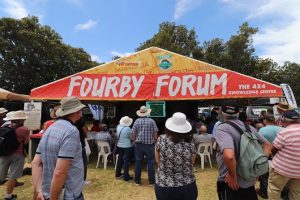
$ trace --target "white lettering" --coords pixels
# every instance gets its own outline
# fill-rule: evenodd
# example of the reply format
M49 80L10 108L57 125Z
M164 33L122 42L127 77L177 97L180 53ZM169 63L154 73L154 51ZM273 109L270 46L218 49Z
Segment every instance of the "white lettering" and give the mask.
M81 84L80 91L80 96L84 97L88 95L90 92L92 88L93 84L93 80L89 78L85 77L82 82Z
M120 82L120 78L115 76L113 77L109 77L107 80L107 82L104 96L107 97L110 95L110 91L112 91L114 97L118 97L118 93L116 87Z
M168 89L170 97L171 96L176 96L179 91L181 87L181 79L179 77L175 76L173 76L170 81L169 85L169 89ZM174 85L176 82L176 86L174 89Z
M159 76L157 80L157 83L155 92L155 96L159 97L160 95L162 85L163 86L169 85L168 84L168 83L169 82L165 81L162 80L169 79L170 76L168 75L162 75L164 76Z
M102 77L100 85L100 86L99 90L98 87L99 79L95 78L97 79L94 79L93 89L92 92L92 96L96 96L101 97L103 96L104 89L106 82L106 77Z
M213 74L212 74L211 78L211 82L210 93L211 95L215 95L215 90L216 86L222 84L222 92L221 90L222 95L226 95L227 81L227 73L223 73L225 74L221 74L223 75L218 79L217 75Z
M181 90L182 95L186 95L187 93L187 89L189 89L190 94L193 96L195 96L195 91L193 87L193 83L194 84L196 80L196 76L194 75L185 75L183 76L182 85L182 92Z
M120 88L119 97L123 97L130 91L131 87L130 83L131 79L129 76L124 76L123 75L121 84Z
M208 92L210 84L210 76L211 75L207 74L205 76L205 82L204 86L202 86L203 84L203 77L199 76L198 75L197 91L197 95L203 95L203 94L207 96L208 94Z
M68 96L72 96L74 87L76 86L80 86L80 82L77 82L77 80L82 80L82 77L80 76L73 76L75 77L71 77L69 88L67 95Z
M136 95L139 90L140 86L141 86L143 81L145 77L143 74L142 77L141 75L138 81L135 76L132 76L133 86L134 84L134 89L131 95L131 97L136 97Z

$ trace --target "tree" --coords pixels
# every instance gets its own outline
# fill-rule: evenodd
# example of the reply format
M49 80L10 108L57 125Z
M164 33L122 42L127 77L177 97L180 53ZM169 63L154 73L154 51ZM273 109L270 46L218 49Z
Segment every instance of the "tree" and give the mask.
M37 17L28 17L20 20L9 18L4 18L0 19L0 81L1 87L11 91L28 94L32 88L42 85L97 65L97 63L92 61L90 55L80 48L74 48L63 43L62 38L53 30L49 26L45 26L40 24Z
M197 59L202 58L202 49L199 47L196 33L194 29L189 30L185 27L187 26L180 25L178 26L177 27L175 23L165 22L164 22L160 24L158 33L156 34L150 39L141 44L136 50L137 51L138 51L154 46L169 50L182 55L192 57Z
M235 71L248 75L252 76L256 74L258 72L257 69L257 61L258 57L254 54L255 50L253 46L252 45L253 41L252 37L258 30L257 28L253 28L248 25L248 23L243 23L239 28L237 35L234 35L226 42L223 63L224 66L229 69Z
M219 38L216 38L209 41L205 41L203 45L203 50L204 54L203 57L203 61L219 66L224 67L225 63L224 62L226 45L223 40Z

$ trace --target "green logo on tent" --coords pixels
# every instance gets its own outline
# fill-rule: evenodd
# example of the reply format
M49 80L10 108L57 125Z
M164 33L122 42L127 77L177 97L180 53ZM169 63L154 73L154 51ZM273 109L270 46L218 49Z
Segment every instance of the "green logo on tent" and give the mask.
M167 59L163 59L163 61L162 59L159 65L160 67L161 68L165 70L168 69L172 66L172 63Z

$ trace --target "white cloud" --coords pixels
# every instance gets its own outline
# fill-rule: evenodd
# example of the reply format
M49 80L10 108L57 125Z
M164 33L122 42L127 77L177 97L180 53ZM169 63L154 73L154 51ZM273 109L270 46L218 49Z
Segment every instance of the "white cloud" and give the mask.
M96 61L100 63L102 62L99 56L95 55L92 54L91 57L92 61Z
M111 55L121 57L123 57L131 55L133 53L125 52L127 53L122 53L115 51L111 51Z
M255 47L261 50L261 57L271 58L281 64L286 61L296 62L300 63L300 41L299 37L300 33L300 17L299 13L300 7L300 0L253 0L250 5L249 0L218 0L223 4L232 6L238 8L242 11L246 11L247 15L246 20L263 20L268 21L259 27L259 31L254 37L254 43Z
M96 26L98 22L94 20L90 20L87 22L82 24L78 24L75 26L75 30L78 31L84 30L88 30Z
M181 17L189 11L196 7L196 5L197 5L202 1L200 0L177 0L175 8L174 17L175 20L179 19Z
M2 10L8 14L11 17L19 19L25 17L27 17L29 12L28 11L25 6L24 2L21 0L4 0L3 2L3 6Z

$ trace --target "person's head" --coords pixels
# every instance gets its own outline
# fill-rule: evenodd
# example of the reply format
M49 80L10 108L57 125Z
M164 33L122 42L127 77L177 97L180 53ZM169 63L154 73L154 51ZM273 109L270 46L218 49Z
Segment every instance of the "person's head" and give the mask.
M222 106L221 110L222 116L223 119L226 120L238 119L239 117L239 108L235 106Z
M125 116L121 118L119 122L120 124L120 125L129 127L132 123L133 121L133 119L128 117L129 116Z
M192 128L191 124L187 121L186 116L185 114L180 112L175 112L172 117L168 118L165 123L166 133L174 143L177 143L181 141L187 142L191 142L192 138L192 134L191 132Z
M101 129L103 132L107 132L108 130L108 125L106 124L101 124Z
M266 114L263 119L263 124L266 125L271 125L275 124L275 119L274 115L270 114Z
M277 110L279 114L283 114L285 112L289 110L293 110L292 109L289 105L288 103L284 102L280 102L277 106Z
M200 128L200 134L204 134L207 133L207 127L205 125L201 125Z
M284 127L285 127L292 124L298 124L299 122L300 117L298 112L294 110L289 110L283 113L283 120L282 120Z
M93 126L98 126L98 128L100 124L100 120L94 120L93 122Z
M144 106L141 106L139 110L136 111L136 114L140 117L145 117L149 116L152 110L143 105Z
M263 117L267 114L267 111L266 110L262 110L260 113L260 116Z
M55 106L51 109L50 113L50 117L53 119L57 119L58 117L56 114L56 110L57 112L58 108L60 108L60 105L56 105L58 106Z
M81 111L85 106L86 105L82 104L80 100L76 97L65 97L65 98L61 100L61 107L57 109L56 114L58 117L67 118L73 122L74 123L80 119L82 115L82 111Z
M8 113L7 112L6 118L3 119L6 121L11 121L11 122L19 125L23 125L25 120L29 118L28 117L24 110L20 110L18 111L12 111Z
M9 110L7 110L4 108L0 108L0 118L4 118L6 115L8 111Z
M255 123L255 127L258 132L262 127L264 127L263 123L259 122L257 123Z

